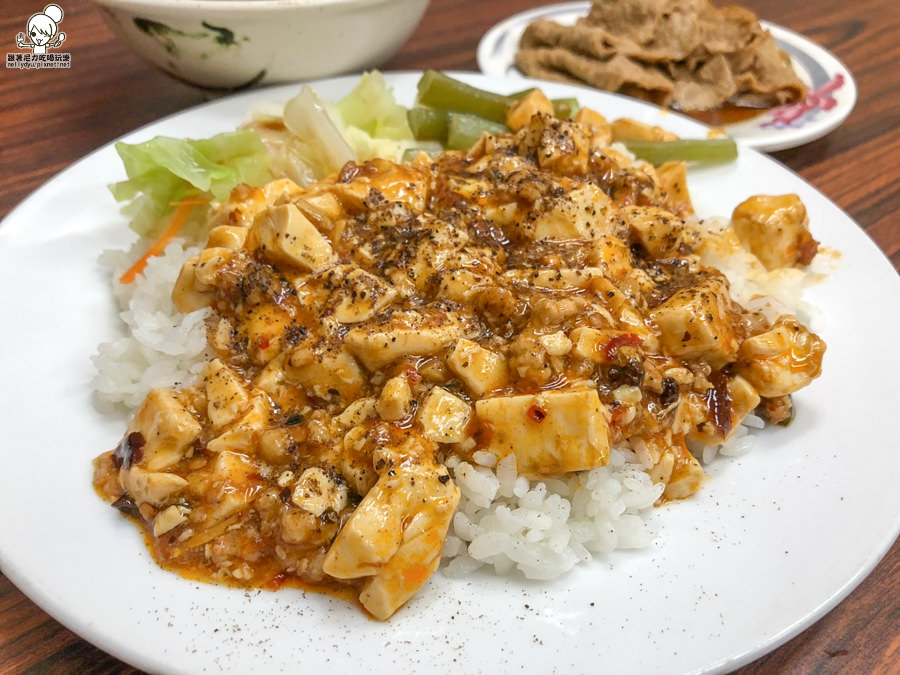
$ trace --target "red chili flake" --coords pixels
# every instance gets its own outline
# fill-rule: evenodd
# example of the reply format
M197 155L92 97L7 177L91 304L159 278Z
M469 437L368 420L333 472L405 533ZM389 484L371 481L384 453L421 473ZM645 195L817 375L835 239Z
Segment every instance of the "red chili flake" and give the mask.
M712 372L708 379L713 386L705 392L705 401L712 417L713 422L717 430L723 438L728 436L732 428L733 423L732 414L732 400L728 386L727 377L720 371Z
M124 494L111 504L112 507L127 515L131 516L138 519L143 519L134 500L129 495Z
M405 376L407 380L410 385L414 385L421 381L422 377L420 373L416 369L412 367L408 367L405 372Z
M344 183L348 183L354 179L360 173L361 169L360 165L352 161L345 164L338 176L338 182Z
M819 243L807 234L807 238L799 243L797 253L797 262L801 265L809 265L817 253Z
M536 405L532 405L527 412L528 417L533 421L537 423L541 423L547 416L547 412L542 409Z
M140 463L143 457L143 452L145 444L145 440L143 436L140 432L135 431L126 435L115 450L113 454L113 458L114 464L117 469L123 468L127 471L132 464Z
M484 447L489 444L493 436L493 428L489 425L483 422L476 422L475 430L471 434L476 443L480 447Z
M258 339L258 346L260 350L265 350L269 348L270 344L270 339L266 335Z
M611 414L611 424L615 427L619 427L626 412L626 407L621 404L617 401L613 401L610 406Z
M624 346L631 346L637 348L642 347L642 339L638 336L632 333L625 333L614 335L604 347L604 355L608 361L613 361L619 349Z
M288 577L285 572L280 572L273 577L266 583L266 587L270 590L278 590L283 587Z

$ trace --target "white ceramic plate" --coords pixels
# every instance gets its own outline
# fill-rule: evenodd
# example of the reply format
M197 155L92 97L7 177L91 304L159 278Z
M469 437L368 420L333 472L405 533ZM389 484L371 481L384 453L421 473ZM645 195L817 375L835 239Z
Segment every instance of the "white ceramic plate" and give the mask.
M13 582L53 616L96 645L145 670L171 672L349 671L364 663L368 672L712 672L729 670L757 657L811 625L850 592L876 564L900 531L900 456L895 451L895 384L885 373L898 373L898 350L883 348L883 336L900 334L900 280L884 256L849 218L812 187L769 158L743 147L736 163L693 172L690 184L700 214L727 214L750 194L797 191L808 207L814 235L828 247L842 251L833 274L810 292L808 298L826 311L824 375L796 397L798 415L792 426L763 432L754 451L741 459L714 461L708 485L693 499L661 508L652 516L661 534L647 550L615 552L551 584L477 574L460 582L438 575L389 624L366 619L357 608L326 596L295 591L252 592L192 583L155 566L136 528L93 494L91 458L119 442L123 421L105 418L92 407L90 355L120 330L107 283L96 261L101 249L126 246L131 236L105 186L123 176L112 146L103 147L72 166L30 196L0 225L0 370L4 377L0 410L0 565ZM159 134L200 137L233 128L256 99L288 100L297 88L281 87L224 99L159 121L124 137L134 143ZM610 117L625 115L668 127L685 136L703 136L702 126L624 97L548 84L551 96L575 95ZM479 86L509 93L522 82L468 74L464 77ZM403 103L411 103L418 74L389 76ZM315 84L321 95L334 99L351 89L355 77Z
M854 79L848 69L832 54L802 35L762 20L761 25L771 32L780 48L790 55L794 69L810 91L804 101L776 108L749 120L723 126L729 135L758 150L770 152L798 146L820 138L838 127L847 117L855 106L857 93ZM522 76L513 63L520 39L527 26L540 17L565 25L573 25L577 19L586 15L590 8L590 2L579 1L545 6L511 16L490 29L480 41L477 54L478 66L484 74L496 76Z

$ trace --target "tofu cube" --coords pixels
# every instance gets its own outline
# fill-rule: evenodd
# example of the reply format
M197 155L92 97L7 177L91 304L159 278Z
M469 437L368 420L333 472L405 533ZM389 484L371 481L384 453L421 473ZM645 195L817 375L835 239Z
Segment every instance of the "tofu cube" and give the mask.
M588 327L579 327L572 330L570 336L572 342L571 355L577 358L590 360L600 362L603 360L602 351L604 344L604 333L599 330Z
M540 133L536 155L539 167L567 176L581 176L586 174L589 166L593 132L590 127L569 121L560 121L547 115L532 117L531 129L543 128Z
M337 399L346 403L358 398L365 384L365 376L358 362L347 349L334 345L319 345L313 348L301 347L294 351L288 361L286 373L289 380L311 391L315 396L327 400Z
M283 204L266 210L257 216L247 238L247 245L251 250L264 250L264 255L273 261L295 265L307 271L317 272L337 262L337 257L329 241L318 231L310 220L293 204Z
M588 327L579 327L571 330L571 355L580 359L587 359L600 364L608 363L607 346L624 336L634 338L635 334L627 331L608 329L601 330ZM627 340L624 345L633 345L633 341ZM643 345L643 340L638 337Z
M462 324L452 316L437 313L426 316L416 312L396 312L388 319L367 325L350 329L345 336L345 343L350 351L371 371L375 371L405 355L422 356L437 353L456 340L463 337L464 330Z
M210 440L207 444L207 450L219 453L227 451L241 452L245 450L258 439L259 434L267 425L271 412L266 395L257 394L253 396L248 410L237 422L217 437Z
M515 455L519 472L528 475L546 475L590 469L605 465L608 461L610 448L608 414L596 391L592 389L553 390L532 394L502 396L479 400L475 405L477 419L487 427L484 449L501 459L510 454Z
M533 240L560 240L583 239L590 240L610 233L607 217L616 210L609 197L598 187L592 184L586 184L569 191L563 196L553 201L547 210L538 214L531 222L525 221L529 228L526 232Z
M204 373L205 387L207 399L207 414L214 427L219 428L235 421L249 405L249 394L236 374L219 359L215 359L207 365Z
M666 206L677 215L686 216L694 213L691 196L688 188L687 175L687 163L683 161L669 161L656 168L656 173L660 184L666 194Z
M509 281L524 283L542 288L559 290L583 288L593 279L603 277L603 269L596 267L585 267L583 268L554 268L532 269L515 269L505 272L503 276Z
M705 358L713 368L717 369L735 360L739 344L732 322L733 304L729 294L727 282L724 277L710 274L701 279L697 285L678 291L650 313L660 332L660 342L664 350L671 355L686 358Z
M404 490L398 488L403 486L404 471L397 471L393 477L383 476L367 493L341 531L326 555L324 569L329 575L343 579L359 578L377 574L380 569L397 551L402 540L403 520L408 510Z
M149 471L162 471L173 467L182 459L187 450L200 435L202 427L191 411L186 408L174 391L158 388L150 391L128 428L126 435L138 431L144 439L143 453L138 465Z
M119 482L124 492L131 496L137 504L148 503L158 507L162 506L169 498L187 486L188 481L174 474L164 472L146 471L133 465L129 470L120 472Z
M398 292L391 286L376 276L360 268L352 268L347 270L335 289L332 293L331 299L334 304L334 319L342 324L357 323L368 320L394 302L398 296Z
M749 381L739 375L735 375L729 379L727 385L732 402L731 406L732 412L733 427L736 428L740 425L745 417L756 409L761 400L759 392L755 389Z
M378 619L387 619L415 593L430 577L438 566L447 531L461 494L444 467L433 463L433 448L422 447L419 452L409 453L409 448L399 448L401 455L415 460L398 462L391 471L383 472L376 483L367 493L333 542L322 563L325 573L340 579L366 578L360 596L362 605Z
M768 270L800 264L808 265L817 252L818 244L809 232L806 208L796 194L775 196L760 195L749 198L736 207L732 215L732 225L743 245L751 251Z
M632 254L626 239L611 234L598 237L591 242L588 262L597 268L600 273L609 278L619 277L629 272L632 268Z
M399 421L412 414L413 394L407 378L401 374L388 380L385 384L378 398L376 409L382 419L388 421Z
M469 391L476 397L480 397L489 391L502 387L507 382L507 371L505 358L485 348L470 340L460 339L456 343L453 349L447 358L447 364L449 368L464 384Z
M718 445L730 438L746 416L755 410L761 400L758 392L747 380L738 374L727 379L727 388L730 401L730 431L724 436L716 426L710 412L708 402L703 394L696 392L689 393L685 402L687 416L693 417L685 435L688 440L705 445Z
M246 240L249 230L246 226L224 225L220 225L210 229L207 241L207 247L217 247L232 250L238 250L242 248Z
M180 312L188 313L209 306L212 302L215 291L214 284L219 270L231 259L232 253L230 249L218 247L205 249L185 262L182 267L174 285L171 296L173 303Z
M514 131L526 126L530 123L532 116L540 112L550 116L554 115L553 105L549 98L539 89L534 89L512 104L506 114L506 123L508 127Z
M666 210L657 207L647 206L627 206L622 211L634 235L651 257L656 258L662 258L683 256L688 254L692 251L697 239L696 233L687 228L684 221Z
M460 443L468 437L467 429L471 416L471 405L443 388L435 386L428 394L418 414L418 420L422 424L424 436L430 440L441 443Z
M470 302L473 295L482 289L495 283L489 272L484 270L481 262L473 258L466 259L461 257L457 266L457 260L448 261L440 277L441 284L440 292L443 297L455 302L465 303Z
M612 131L608 120L601 114L593 109L582 107L576 113L572 119L577 122L587 126L591 131L591 148L604 148L610 144L612 140Z
M334 419L342 428L349 429L359 425L375 417L377 413L377 400L372 397L364 397L353 402L339 415Z
M705 474L699 462L683 444L669 448L658 466L667 466L667 475L665 479L666 487L663 494L664 498L671 500L688 498L699 490L705 479Z
M218 488L218 493L215 505L204 524L208 528L245 509L253 498L257 495L257 491L248 488L259 483L258 475L259 467L246 455L241 452L226 450L219 453L213 465L212 477Z
M292 493L291 500L295 505L317 517L329 510L339 513L349 504L349 491L347 485L337 482L319 467L312 467L305 470L295 485Z
M613 142L621 142L632 140L665 141L677 140L678 136L671 132L666 130L661 127L652 125L629 118L619 118L610 122Z
M403 540L397 552L380 568L379 572L366 582L359 596L360 603L375 617L382 620L388 619L425 584L438 568L445 539L451 520L453 509L446 505L435 517L423 511L413 515L403 533ZM459 502L456 496L454 503Z
M775 397L791 394L808 385L821 373L822 360L827 346L819 336L813 333L791 316L787 315L779 318L775 325L766 332L748 338L741 345L738 352L737 372L748 380L762 396Z

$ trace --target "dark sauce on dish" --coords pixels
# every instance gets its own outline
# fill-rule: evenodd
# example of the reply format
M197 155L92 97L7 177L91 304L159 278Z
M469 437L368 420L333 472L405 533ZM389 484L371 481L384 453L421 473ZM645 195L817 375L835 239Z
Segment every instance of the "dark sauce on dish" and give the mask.
M722 126L734 124L747 121L757 117L769 111L771 108L761 108L741 106L726 103L717 108L708 110L688 111L681 111L686 115L698 121L711 126Z

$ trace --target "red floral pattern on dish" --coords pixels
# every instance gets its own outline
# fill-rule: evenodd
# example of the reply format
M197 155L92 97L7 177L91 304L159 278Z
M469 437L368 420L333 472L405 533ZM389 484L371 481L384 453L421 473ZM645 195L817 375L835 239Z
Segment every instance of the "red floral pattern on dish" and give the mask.
M845 79L843 75L838 73L830 80L818 88L809 92L803 101L774 109L771 113L772 119L761 124L760 128L773 128L778 129L789 128L800 128L814 119L815 115L818 111L828 111L834 108L837 104L833 94L844 85Z

